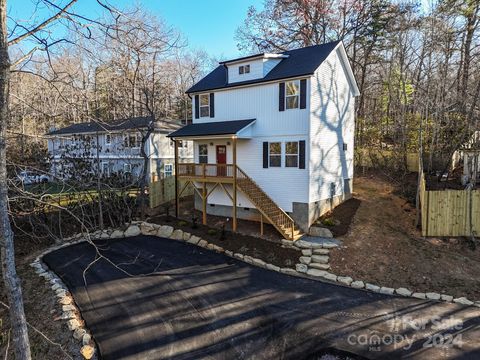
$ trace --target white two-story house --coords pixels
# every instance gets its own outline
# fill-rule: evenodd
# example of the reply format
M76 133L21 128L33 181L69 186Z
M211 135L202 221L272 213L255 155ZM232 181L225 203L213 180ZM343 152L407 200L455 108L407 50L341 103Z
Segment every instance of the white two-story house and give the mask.
M91 122L77 123L64 128L53 130L48 133L48 149L51 160L51 174L57 178L69 178L76 175L77 170L73 168L80 161L90 164L88 171L97 175L97 170L105 177L120 175L138 179L142 174L144 166L144 158L141 153L142 137L148 133L148 129L153 129L145 143L145 153L148 158L148 181L153 181L174 175L174 142L166 137L169 133L181 127L180 122L165 120L157 121L152 125L150 117L137 117L108 123ZM187 141L180 144L178 153L179 161L186 162L192 161L193 157L192 143ZM84 167L79 167L79 171L83 171Z
M318 217L351 195L352 189L354 149L354 103L359 91L342 42L332 42L327 44L297 49L277 54L264 53L223 62L186 92L193 98L193 123L168 135L177 141L194 140L194 164L178 164L178 179L193 183L196 191L196 208L203 212L205 222L206 214L222 215L232 218L234 231L237 217L271 223L285 238L298 239Z

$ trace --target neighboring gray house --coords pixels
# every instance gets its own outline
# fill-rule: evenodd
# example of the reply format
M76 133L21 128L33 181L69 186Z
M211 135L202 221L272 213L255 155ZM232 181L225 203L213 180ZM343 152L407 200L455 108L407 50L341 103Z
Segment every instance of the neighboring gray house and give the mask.
M144 162L140 149L142 138L146 133L152 121L150 117L139 117L129 119L119 120L113 123L106 124L94 122L77 123L61 129L53 130L48 133L48 149L51 160L51 172L53 176L60 178L67 178L72 176L71 168L74 161L80 159L92 162L92 170L100 168L102 176L123 175L129 174L134 178L138 178L142 173ZM154 123L154 129L145 144L145 152L148 157L148 181L152 181L173 175L174 169L174 144L166 135L182 126L180 122L168 120L161 120ZM179 147L179 158L186 162L193 161L193 154L191 142L183 142Z

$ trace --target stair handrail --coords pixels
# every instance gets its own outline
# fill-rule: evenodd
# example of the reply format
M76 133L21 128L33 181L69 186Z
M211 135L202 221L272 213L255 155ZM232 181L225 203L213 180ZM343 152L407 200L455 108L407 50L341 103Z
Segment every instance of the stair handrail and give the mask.
M294 237L294 233L295 223L292 217L287 214L282 208L278 206L264 190L249 176L237 165L236 164L236 169L238 173L240 173L241 177L237 175L237 179L240 178L242 177L247 179L253 183L267 198L275 204L277 208L280 212L282 216L285 221L280 224L284 226L289 226L291 229L291 238L293 241Z

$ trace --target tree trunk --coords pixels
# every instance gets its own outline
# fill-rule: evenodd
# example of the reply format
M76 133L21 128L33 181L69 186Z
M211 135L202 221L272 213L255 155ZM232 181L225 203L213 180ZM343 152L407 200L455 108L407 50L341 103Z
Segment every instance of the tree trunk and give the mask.
M31 359L30 349L27 325L24 310L22 292L19 278L16 272L14 250L14 241L8 213L8 196L6 162L6 129L8 116L10 61L8 52L7 33L7 27L6 0L0 0L0 242L2 273L8 300L10 307L9 311L13 334L12 338L14 347L15 357L18 360Z

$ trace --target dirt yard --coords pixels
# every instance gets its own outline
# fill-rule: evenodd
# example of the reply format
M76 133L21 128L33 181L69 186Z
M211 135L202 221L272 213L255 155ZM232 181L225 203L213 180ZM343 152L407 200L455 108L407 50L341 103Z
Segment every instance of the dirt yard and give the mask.
M355 197L360 203L347 233L339 238L345 247L331 252L332 272L339 275L346 275L369 282L390 287L406 287L413 291L425 292L430 291L449 294L455 296L466 296L471 299L480 301L480 247L473 251L469 240L462 238L443 239L431 238L423 239L415 226L416 209L405 199L397 195L399 190L384 180L372 176L356 178L354 184Z

